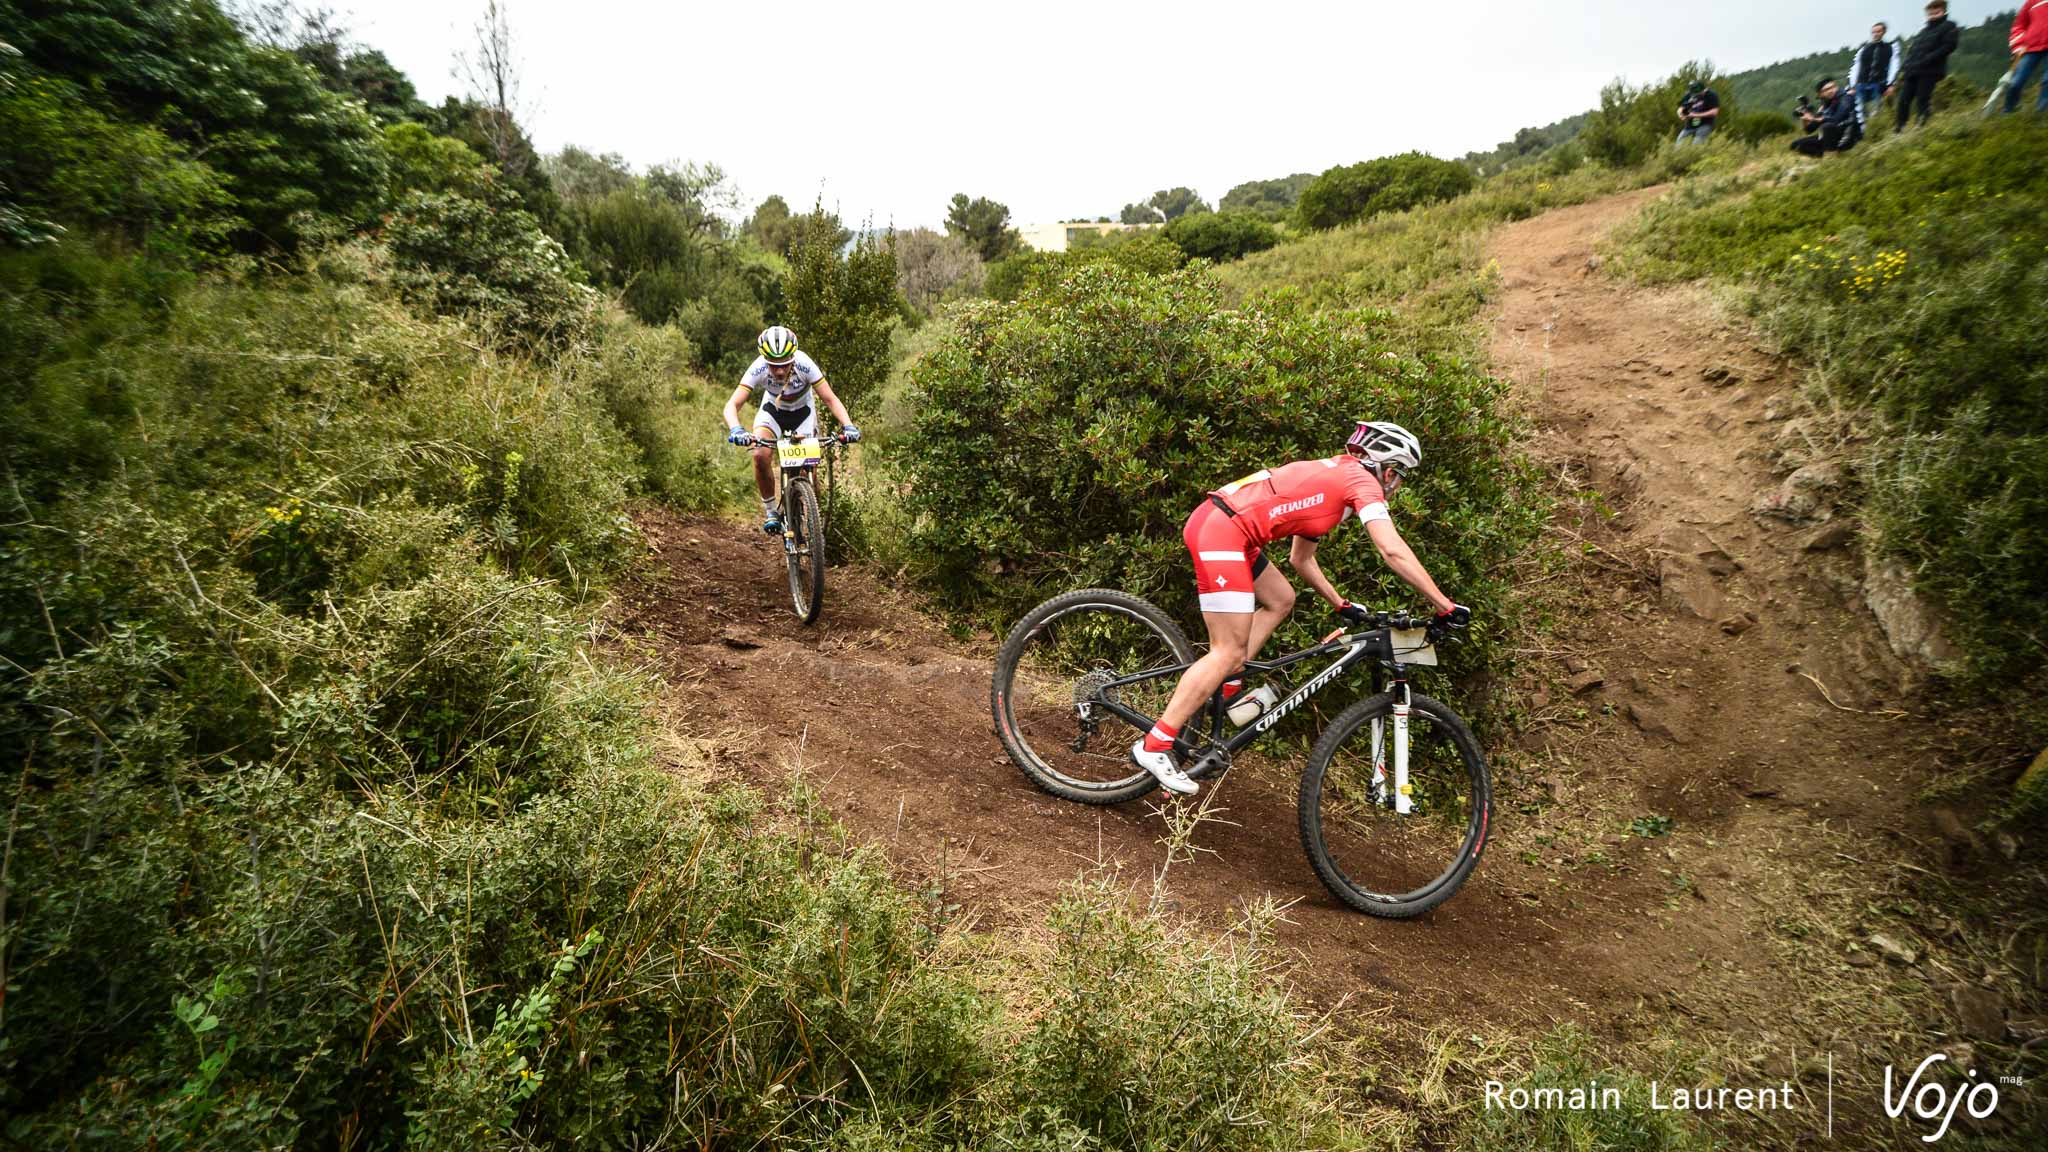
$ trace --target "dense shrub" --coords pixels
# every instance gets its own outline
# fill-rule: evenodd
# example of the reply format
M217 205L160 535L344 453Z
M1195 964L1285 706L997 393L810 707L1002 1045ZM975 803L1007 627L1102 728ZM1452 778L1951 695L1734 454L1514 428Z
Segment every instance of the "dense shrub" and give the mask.
M1008 620L1051 593L1091 583L1124 588L1191 617L1195 597L1179 530L1206 490L1264 466L1338 451L1352 416L1397 420L1422 437L1425 471L1396 504L1396 517L1434 574L1485 621L1510 610L1501 560L1528 540L1544 514L1513 447L1518 428L1503 406L1505 384L1460 361L1403 356L1385 344L1377 314L1321 315L1282 305L1229 312L1209 275L1185 271L1160 278L1101 263L1079 269L1011 304L983 304L958 311L956 329L912 370L909 405L921 414L921 434L904 447L914 556L924 557L933 592L954 605ZM1340 589L1359 601L1412 602L1360 535L1327 545L1323 565ZM1320 621L1312 609L1291 628L1304 635ZM1501 632L1485 624L1477 638L1489 645Z
M8 5L7 38L24 53L28 65L46 75L72 82L116 116L151 127L190 147L223 177L240 224L235 240L249 249L296 244L301 230L293 218L310 211L361 221L381 203L387 180L379 127L360 104L326 88L316 74L289 51L255 44L213 2L167 5L129 0L83 0L77 3Z
M1791 116L1777 111L1760 109L1724 113L1719 131L1725 133L1729 139L1753 145L1780 137L1796 134L1800 129Z
M1418 151L1330 169L1302 190L1297 211L1302 224L1309 229L1328 229L1387 212L1395 212L1455 197L1473 188L1476 178L1464 164L1440 160Z
M224 181L217 171L192 159L189 151L153 127L123 122L92 107L78 86L46 76L9 77L8 57L0 54L0 186L9 190L25 212L71 227L95 228L159 250L193 254L216 247L235 223Z
M1302 192L1315 178L1315 173L1297 173L1283 178L1250 181L1230 188L1217 204L1220 212L1240 211L1253 213L1270 220L1282 219L1292 214Z
M402 286L411 298L438 314L477 318L503 338L521 346L561 346L585 334L594 314L595 299L558 243L541 231L537 221L501 192L486 200L460 194L410 193L387 218L384 234Z
M1164 228L1164 236L1189 257L1224 262L1273 247L1279 240L1278 232L1271 223L1256 215L1236 212L1186 214L1174 220Z
M2048 292L2048 212L2035 161L2048 136L2040 124L2017 119L1991 123L1953 122L1880 153L1855 152L1772 187L1772 171L1697 183L1647 211L1624 239L1624 257L1639 275L1655 279L1713 274L1747 282L1760 321L1792 351L1810 360L1851 410L1870 410L1882 420L1863 463L1869 510L1881 531L1880 547L1905 559L1922 589L1943 602L1970 606L1954 619L1979 672L2016 677L2041 666L2037 638L2048 631L2048 376L2038 353L2040 302Z

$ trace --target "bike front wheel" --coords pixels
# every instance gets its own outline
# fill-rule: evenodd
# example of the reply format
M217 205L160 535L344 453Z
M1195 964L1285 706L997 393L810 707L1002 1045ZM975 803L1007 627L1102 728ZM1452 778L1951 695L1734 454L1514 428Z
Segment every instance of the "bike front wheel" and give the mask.
M811 625L820 615L824 590L825 547L823 518L813 486L809 480L800 478L790 482L786 491L785 540L788 576L793 608L802 623Z
M1105 706L1110 700L1143 716L1158 717L1176 687L1179 669L1197 657L1182 629L1156 607L1137 597L1107 589L1086 589L1060 595L1039 605L1018 622L998 653L990 698L998 736L1012 761L1043 790L1062 798L1092 804L1114 804L1137 798L1158 787L1152 777L1129 760L1128 747L1143 731Z
M1490 777L1478 743L1467 725L1440 701L1411 693L1408 768L1409 812L1396 812L1393 695L1383 694L1354 703L1335 719L1312 750L1299 795L1299 823L1305 850L1314 869L1331 892L1350 907L1381 918L1409 918L1436 907L1461 887L1478 863L1490 828Z

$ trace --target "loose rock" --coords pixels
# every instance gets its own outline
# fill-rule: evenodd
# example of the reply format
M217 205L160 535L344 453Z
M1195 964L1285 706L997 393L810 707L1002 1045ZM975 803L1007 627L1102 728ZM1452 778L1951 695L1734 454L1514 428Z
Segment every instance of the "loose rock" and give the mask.
M1808 535L1802 545L1803 550L1809 552L1823 552L1839 548L1851 542L1856 536L1856 528L1850 521L1838 520L1822 526Z
M1963 985L1954 990L1951 998L1964 1033L1977 1040L1996 1042L2005 1038L2005 1006L2002 998L1997 992L1974 985Z
M1918 956L1914 950L1891 936L1883 933L1872 933L1867 938L1866 943L1886 959L1899 964L1911 966L1917 962Z
M1599 671L1589 668L1570 677L1566 682L1566 686L1573 695L1582 695L1604 683L1604 677Z
M1685 731L1671 722L1659 709L1638 701L1630 701L1626 709L1628 717L1637 728L1647 734L1661 737L1675 744L1688 743L1689 737Z

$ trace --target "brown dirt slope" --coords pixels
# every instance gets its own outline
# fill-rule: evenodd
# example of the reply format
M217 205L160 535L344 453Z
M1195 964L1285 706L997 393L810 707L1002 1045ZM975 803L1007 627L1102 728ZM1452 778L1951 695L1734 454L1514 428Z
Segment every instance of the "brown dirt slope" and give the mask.
M1720 324L1697 295L1620 287L1587 268L1597 240L1653 191L1563 210L1504 229L1495 245L1505 288L1492 351L1521 385L1541 428L1538 450L1567 485L1600 490L1555 530L1586 553L1592 604L1530 660L1537 708L1522 733L1481 733L1503 743L1495 840L1471 883L1447 905L1413 922L1380 922L1342 910L1319 886L1296 841L1293 782L1282 772L1235 773L1223 783L1225 819L1199 831L1200 856L1173 869L1167 884L1179 909L1220 924L1248 900L1296 901L1279 943L1299 956L1294 979L1317 999L1372 1008L1399 999L1404 1017L1458 1026L1535 1025L1571 1018L1622 1036L1676 1015L1711 1033L1742 1033L1776 1052L1878 1021L1826 1020L1828 1003L1854 1002L1888 975L1807 912L1825 903L1848 862L1898 845L1917 773L1890 708L1899 674L1867 614L1839 592L1845 551L1808 551L1814 529L1756 520L1750 506L1778 486L1768 406L1791 382ZM905 877L996 929L1029 924L1076 874L1106 867L1145 887L1162 859L1163 820L1145 803L1101 811L1038 793L1002 755L987 713L992 640L954 641L904 597L859 568L832 569L822 623L805 629L787 612L776 546L743 524L649 512L642 519L653 550L614 618L627 650L643 652L666 676L677 723L712 740L730 773L774 789L797 761L851 833L880 847ZM1630 826L1651 816L1671 820L1669 835L1641 836ZM1575 695L1563 681L1589 669L1604 682ZM1704 379L1704 369L1726 369L1733 385Z

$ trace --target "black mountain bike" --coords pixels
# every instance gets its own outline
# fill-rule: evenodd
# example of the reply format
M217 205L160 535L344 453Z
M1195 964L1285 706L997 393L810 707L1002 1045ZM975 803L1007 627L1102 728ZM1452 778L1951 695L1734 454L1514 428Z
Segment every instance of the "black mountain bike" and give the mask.
M1477 865L1490 825L1490 780L1480 746L1467 725L1445 705L1409 688L1407 668L1436 663L1434 625L1427 615L1380 612L1359 632L1335 632L1315 646L1267 661L1247 661L1247 672L1284 687L1280 701L1233 733L1219 693L1177 741L1190 777L1203 780L1229 770L1232 758L1324 688L1357 667L1369 669L1372 691L1329 722L1311 751L1300 784L1298 811L1301 840L1316 874L1343 903L1374 916L1406 919L1433 908L1455 893ZM1053 597L1019 620L997 655L991 698L996 730L1009 757L1042 789L1065 799L1094 804L1117 804L1149 794L1158 783L1128 758L1129 743L1151 727L1182 674L1198 657L1194 646L1171 619L1145 600L1114 590L1086 589ZM1297 688L1287 676L1318 660L1328 660Z
M843 433L825 438L784 434L770 441L750 437L743 447L772 443L776 451L779 478L777 498L793 610L804 625L816 622L822 607L826 561L825 521L813 477L822 460L830 474L829 451L845 443Z

